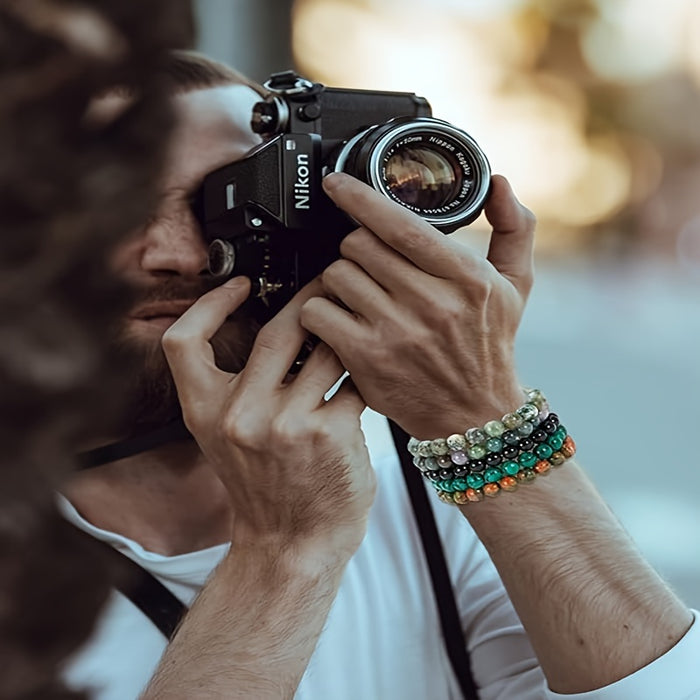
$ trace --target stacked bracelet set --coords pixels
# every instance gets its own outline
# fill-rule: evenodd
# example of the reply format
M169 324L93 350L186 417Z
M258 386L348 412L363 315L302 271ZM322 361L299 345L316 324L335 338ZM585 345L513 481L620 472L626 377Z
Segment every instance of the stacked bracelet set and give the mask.
M459 505L483 500L485 496L495 497L501 490L514 491L520 483L529 484L539 475L547 474L552 467L559 466L575 454L576 446L556 414L550 412L547 400L538 389L527 389L527 403L498 420L490 421L480 428L474 428L442 438L420 441L412 437L407 445L414 463L433 485L442 501Z

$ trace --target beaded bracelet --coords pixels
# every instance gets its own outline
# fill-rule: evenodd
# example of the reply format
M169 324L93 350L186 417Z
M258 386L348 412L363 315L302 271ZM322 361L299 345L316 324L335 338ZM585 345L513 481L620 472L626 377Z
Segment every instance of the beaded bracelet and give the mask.
M576 446L555 413L550 413L546 397L537 389L526 389L527 402L515 411L506 415L500 420L489 421L481 428L471 428L463 434L456 433L447 438L421 441L411 438L408 444L414 463L435 488L439 498L445 502L460 504L482 501L485 496L494 497L502 490L514 491L520 483L531 483L537 475L546 474L555 466L559 466L575 454Z

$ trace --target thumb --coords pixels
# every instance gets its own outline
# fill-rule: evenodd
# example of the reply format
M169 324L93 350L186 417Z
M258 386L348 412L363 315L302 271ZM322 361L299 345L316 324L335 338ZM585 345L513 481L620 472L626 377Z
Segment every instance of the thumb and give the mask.
M532 285L533 275L533 254L536 219L533 213L518 201L508 181L500 175L494 175L492 179L491 192L485 208L486 217L493 228L487 258L502 275L510 280L523 297L527 296Z

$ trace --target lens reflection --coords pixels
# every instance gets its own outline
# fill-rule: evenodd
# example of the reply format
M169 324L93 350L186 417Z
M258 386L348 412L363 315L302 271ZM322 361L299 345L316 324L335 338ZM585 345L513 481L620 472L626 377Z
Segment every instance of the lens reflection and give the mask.
M405 146L399 148L387 161L384 172L388 187L395 197L404 203L420 209L435 209L452 203L459 193L462 185L460 172L445 155L431 148L410 146Z

